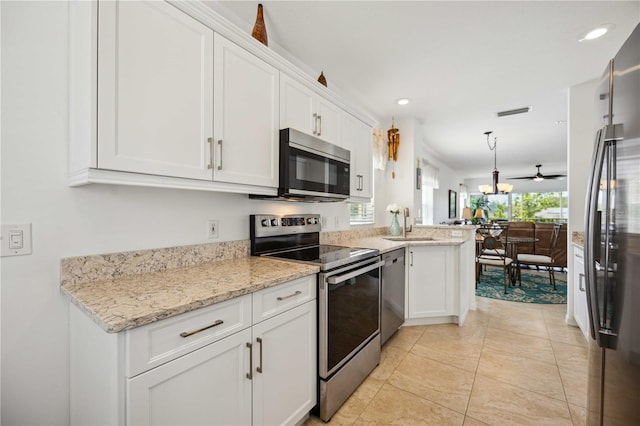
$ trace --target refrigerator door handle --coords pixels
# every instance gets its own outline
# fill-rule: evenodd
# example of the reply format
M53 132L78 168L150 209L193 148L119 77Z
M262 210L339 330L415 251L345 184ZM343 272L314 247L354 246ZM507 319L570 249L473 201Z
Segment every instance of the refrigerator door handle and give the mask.
M591 165L591 171L588 183L585 214L585 244L584 249L586 293L591 336L601 347L600 337L598 331L600 327L599 321L600 317L598 301L598 295L596 281L596 275L594 254L596 245L600 243L594 240L596 221L596 215L604 155L605 148L604 137L606 133L607 125L602 129L598 130L595 139L595 147Z

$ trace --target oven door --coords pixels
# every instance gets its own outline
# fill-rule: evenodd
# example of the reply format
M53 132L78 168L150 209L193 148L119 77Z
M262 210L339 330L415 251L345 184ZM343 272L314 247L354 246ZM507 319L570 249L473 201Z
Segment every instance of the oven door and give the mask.
M380 292L380 267L385 264L378 256L371 259L331 271L319 274L319 374L321 378L327 379L343 365L375 336L379 334L380 320L379 314Z
M281 141L280 176L280 196L299 197L313 197L332 198L337 201L349 198L350 182L350 166L349 161L322 151L310 148L306 146L287 141Z

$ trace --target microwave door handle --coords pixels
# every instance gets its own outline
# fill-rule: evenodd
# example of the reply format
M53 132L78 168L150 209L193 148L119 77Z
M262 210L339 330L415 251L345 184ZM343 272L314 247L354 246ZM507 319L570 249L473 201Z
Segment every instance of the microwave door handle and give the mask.
M605 148L604 137L606 130L606 126L598 131L596 135L595 148L591 164L591 171L588 183L586 200L585 221L585 248L584 252L585 268L585 280L587 291L587 302L591 334L592 338L601 346L601 340L598 333L600 326L600 317L598 295L596 279L596 263L594 258L594 254L596 246L600 242L594 241L596 222L596 213L598 202L598 196L603 165Z
M364 268L360 268L350 272L341 275L337 275L327 278L327 282L332 285L339 284L350 279L361 275L365 273L378 268L384 265L386 261L380 261L368 266Z

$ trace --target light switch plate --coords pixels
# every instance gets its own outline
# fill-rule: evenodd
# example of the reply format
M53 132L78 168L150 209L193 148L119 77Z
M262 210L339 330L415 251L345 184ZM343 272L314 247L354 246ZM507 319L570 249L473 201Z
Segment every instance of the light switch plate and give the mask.
M31 223L26 224L16 224L2 225L0 235L0 256L2 257L24 255L32 254L31 227Z

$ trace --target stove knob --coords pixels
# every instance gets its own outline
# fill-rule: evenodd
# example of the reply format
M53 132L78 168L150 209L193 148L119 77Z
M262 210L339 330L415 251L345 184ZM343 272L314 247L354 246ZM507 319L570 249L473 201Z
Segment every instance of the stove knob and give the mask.
M302 217L297 219L297 225L304 226L305 224L305 219Z
M317 219L309 217L311 218L307 218L307 224L312 225L316 224L316 220Z
M268 227L270 223L271 222L267 219L262 219L261 222L262 227Z
M287 220L286 218L282 218L281 221L281 225L283 226L287 226Z
M276 219L271 219L270 222L271 226L278 226L278 220Z

